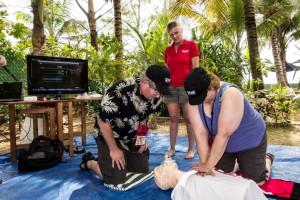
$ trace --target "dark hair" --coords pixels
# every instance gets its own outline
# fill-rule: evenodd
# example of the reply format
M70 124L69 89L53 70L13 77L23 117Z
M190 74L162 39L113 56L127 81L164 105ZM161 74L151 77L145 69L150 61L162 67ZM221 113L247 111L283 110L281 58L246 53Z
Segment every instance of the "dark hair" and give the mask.
M169 33L171 29L176 27L180 27L180 23L179 23L176 21L172 21L168 23L167 28L167 32Z

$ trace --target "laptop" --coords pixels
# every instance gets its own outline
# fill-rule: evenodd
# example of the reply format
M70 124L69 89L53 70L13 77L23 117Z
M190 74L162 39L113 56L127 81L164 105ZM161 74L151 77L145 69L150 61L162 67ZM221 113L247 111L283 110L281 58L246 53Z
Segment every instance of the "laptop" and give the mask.
M23 83L21 82L0 82L0 102L20 101L22 101L23 100L22 95L22 89Z

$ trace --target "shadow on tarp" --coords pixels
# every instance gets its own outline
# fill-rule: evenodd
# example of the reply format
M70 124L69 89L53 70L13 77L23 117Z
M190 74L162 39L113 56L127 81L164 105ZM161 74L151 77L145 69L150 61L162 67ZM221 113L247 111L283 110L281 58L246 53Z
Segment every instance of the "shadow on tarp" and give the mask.
M133 200L159 200L170 199L172 190L163 191L157 188L153 179L150 180L126 192L117 191L104 187L103 182L95 174L88 170L84 171L79 169L79 165L83 154L76 154L71 158L65 152L65 159L62 163L52 168L46 170L34 172L19 173L16 164L10 162L10 154L5 154L0 156L0 178L4 181L0 186L0 199L12 200L16 199L33 200L50 200L59 199L63 200L70 199L74 200L103 199L108 199L112 200L116 199ZM289 181L300 182L300 147L281 146L275 145L268 145L268 152L273 153L276 157L272 170L271 177L275 179L280 179ZM169 135L156 134L152 133L147 138L150 148L150 169L152 170L160 164L169 148ZM187 137L177 137L176 152L173 158L175 159L178 165L181 170L187 171L193 162L199 162L197 155L194 159L185 160L184 156L187 150ZM87 140L86 150L92 152L95 157L97 157L97 147L92 135L88 133ZM78 145L81 145L81 138L76 138ZM268 199L277 199L270 197Z

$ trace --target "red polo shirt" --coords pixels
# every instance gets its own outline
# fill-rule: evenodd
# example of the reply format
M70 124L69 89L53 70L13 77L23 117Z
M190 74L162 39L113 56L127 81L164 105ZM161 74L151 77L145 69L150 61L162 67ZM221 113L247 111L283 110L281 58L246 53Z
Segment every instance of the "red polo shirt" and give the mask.
M174 43L167 47L165 51L165 62L167 65L170 71L171 75L171 79L170 86L174 87L183 86L184 84L184 80L192 68L192 64L191 60L192 58L200 55L196 44L194 41L184 40L182 45L178 46L177 53L175 50Z

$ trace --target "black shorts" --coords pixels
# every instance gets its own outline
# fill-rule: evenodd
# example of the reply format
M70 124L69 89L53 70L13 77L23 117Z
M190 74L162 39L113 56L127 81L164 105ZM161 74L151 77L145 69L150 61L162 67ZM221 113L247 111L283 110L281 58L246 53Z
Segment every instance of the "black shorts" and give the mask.
M104 183L109 184L121 184L125 182L126 180L126 173L129 172L145 173L149 173L149 149L146 150L142 153L138 153L134 151L129 151L125 149L119 144L117 143L118 144L118 148L123 151L125 158L125 162L126 162L124 170L119 170L117 166L113 168L112 167L112 161L110 155L109 149L106 143L103 138L99 137L98 137L96 141L98 148L98 162L103 178Z
M217 162L216 168L220 169L228 173L232 172L234 168L235 162L237 160L241 174L243 177L251 179L258 183L262 181L266 180L266 157L267 143L267 139L266 132L260 143L257 147L250 149L234 153L229 153L225 152L218 163Z

